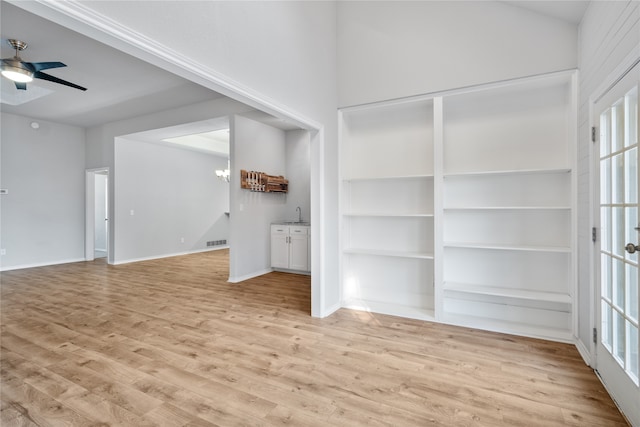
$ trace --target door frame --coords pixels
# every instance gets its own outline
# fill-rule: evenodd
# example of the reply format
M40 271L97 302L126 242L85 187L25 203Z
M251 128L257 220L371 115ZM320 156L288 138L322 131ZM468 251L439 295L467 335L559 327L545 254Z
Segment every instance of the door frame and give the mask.
M111 200L110 193L110 171L109 167L103 167L99 168L91 168L85 170L85 261L93 261L95 258L95 185L97 174L106 175L107 185L106 197L109 205ZM107 252L107 264L113 264L110 248L110 222L107 225L107 236L106 240Z
M590 204L589 220L591 225L597 232L597 238L590 246L589 261L591 265L589 269L591 275L589 283L590 287L589 323L594 331L593 339L589 340L588 354L582 354L588 364L594 371L618 408L621 409L618 403L619 399L617 391L611 389L597 371L598 359L597 344L601 337L601 328L599 312L600 298L600 264L599 260L601 231L600 224L600 184L599 180L600 154L599 138L591 138L592 129L596 128L596 135L599 135L600 119L596 105L604 97L621 81L630 73L640 71L640 50L634 50L613 70L591 94L588 101L589 117L589 138L590 142L589 157L589 166ZM636 413L626 413L621 410L623 414L631 423L638 422ZM584 353L581 347L585 344L578 338L577 345L579 350Z
M596 173L599 169L599 145L591 139L590 131L594 127L598 128L600 119L596 112L595 104L608 93L611 89L640 63L640 51L634 50L612 71L590 95L588 101L589 128L588 128L590 144L589 155L589 179L590 191L589 196L590 200L589 207L589 224L597 230L599 240L600 235L599 212L599 197L599 177ZM591 265L589 269L591 273L590 282L590 296L589 325L593 328L600 329L597 317L597 305L600 301L599 276L600 272L599 263L595 263L596 255L599 251L599 246L594 241L590 246L589 262ZM582 354L589 366L596 368L596 340L589 340L588 354Z

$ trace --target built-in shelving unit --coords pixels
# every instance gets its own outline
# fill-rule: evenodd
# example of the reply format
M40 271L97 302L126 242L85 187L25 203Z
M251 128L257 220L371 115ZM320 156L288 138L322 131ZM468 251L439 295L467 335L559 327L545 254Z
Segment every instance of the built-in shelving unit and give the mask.
M573 329L575 212L573 172L575 152L572 117L574 113L574 80L571 74L558 74L457 94L443 100L443 220L442 321L560 340L571 340Z
M344 141L342 155L342 225L345 237L342 243L342 262L344 305L351 308L433 320L434 203L433 146L433 100L413 100L408 102L383 104L368 108L347 109L341 112L342 120L341 136Z
M575 184L576 72L563 72L443 93L340 110L341 139L341 253L343 305L347 307L570 342L575 329L576 229Z

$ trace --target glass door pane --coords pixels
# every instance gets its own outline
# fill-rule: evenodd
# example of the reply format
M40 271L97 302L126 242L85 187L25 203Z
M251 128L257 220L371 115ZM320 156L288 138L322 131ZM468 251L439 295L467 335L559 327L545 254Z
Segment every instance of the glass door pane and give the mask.
M600 342L613 359L632 381L638 386L638 367L640 363L638 356L638 254L631 250L624 250L627 244L639 245L638 230L638 143L637 138L638 108L637 87L621 97L600 112L600 186L600 214L601 238L600 251L601 327Z

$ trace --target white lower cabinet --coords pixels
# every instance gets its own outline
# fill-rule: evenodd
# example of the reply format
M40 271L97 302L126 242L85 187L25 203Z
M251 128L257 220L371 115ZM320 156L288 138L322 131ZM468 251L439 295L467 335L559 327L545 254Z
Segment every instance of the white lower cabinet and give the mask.
M276 269L291 270L303 272L309 272L309 226L287 225L272 224L271 229L271 266Z

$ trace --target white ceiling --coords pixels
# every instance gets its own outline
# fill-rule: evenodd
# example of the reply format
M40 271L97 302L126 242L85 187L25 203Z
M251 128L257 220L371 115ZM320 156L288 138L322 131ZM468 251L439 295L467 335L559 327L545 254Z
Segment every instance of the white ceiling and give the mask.
M27 92L35 93L38 88L52 91L39 98L20 105L9 105L2 103L2 111L81 127L87 127L218 98L222 95L174 75L103 44L27 12L11 4L0 2L2 44L1 49L2 58L12 57L14 52L5 40L10 37L27 42L29 47L20 54L23 60L31 62L58 61L65 63L68 67L46 70L46 73L88 88L85 92L65 86L37 79L27 85ZM7 94L10 100L17 95L24 96L24 91L18 91L11 81L1 78L3 100Z
M219 156L229 158L229 118L225 116L213 119L173 126L136 133L123 136L125 138L143 142L153 143L168 146L177 147Z
M588 6L589 1L575 0L542 0L534 1L516 0L510 1L504 0L503 2L519 7L527 9L538 13L544 15L565 21L575 25L579 24Z

